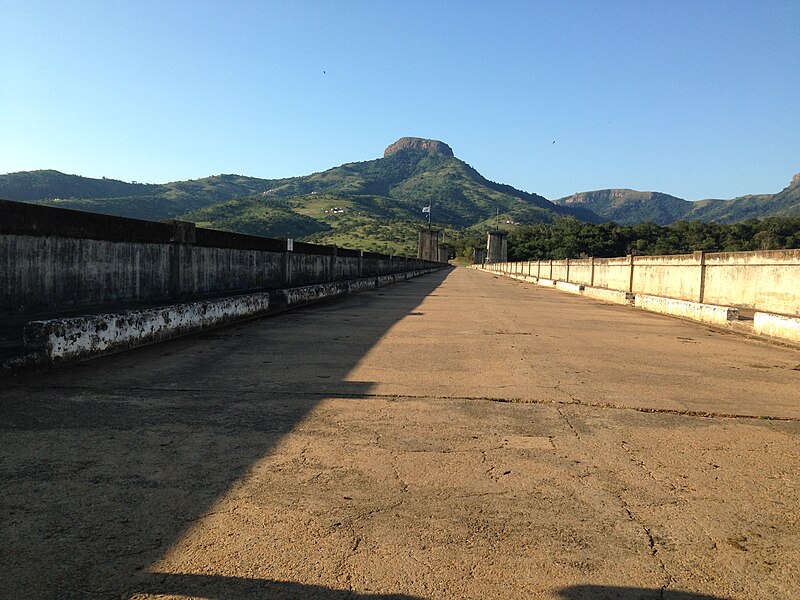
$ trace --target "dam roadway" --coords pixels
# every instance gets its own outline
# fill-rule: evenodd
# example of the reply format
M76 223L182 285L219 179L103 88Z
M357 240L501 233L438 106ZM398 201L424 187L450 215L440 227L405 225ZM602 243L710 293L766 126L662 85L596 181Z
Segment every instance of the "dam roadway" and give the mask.
M370 598L374 599L455 598L639 599L790 598L800 596L800 351L689 323L459 267L346 298L49 371L27 373L0 381L2 449L0 598Z

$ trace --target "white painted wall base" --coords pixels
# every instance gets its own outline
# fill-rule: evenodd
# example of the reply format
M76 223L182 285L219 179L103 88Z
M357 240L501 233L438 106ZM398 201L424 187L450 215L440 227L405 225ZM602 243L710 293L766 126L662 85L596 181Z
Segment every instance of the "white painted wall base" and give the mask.
M571 293L579 294L583 292L585 286L579 284L571 283L560 281L556 281L555 286L557 289Z
M634 300L634 295L628 292L596 287L585 287L582 293L585 296L606 302L624 305L633 304Z
M756 312L754 316L754 329L756 333L794 342L800 344L800 317L792 317L760 312Z
M722 306L711 305L664 297L636 294L634 303L635 307L658 313L682 317L711 324L726 326L728 322L738 319L738 309Z
M15 362L23 367L33 362L50 363L87 358L121 351L200 331L241 319L255 317L276 309L305 305L430 273L439 269L427 269L395 274L292 288L270 292L256 293L112 314L99 314L70 318L31 322L26 325L24 333L25 344L31 351L31 356Z

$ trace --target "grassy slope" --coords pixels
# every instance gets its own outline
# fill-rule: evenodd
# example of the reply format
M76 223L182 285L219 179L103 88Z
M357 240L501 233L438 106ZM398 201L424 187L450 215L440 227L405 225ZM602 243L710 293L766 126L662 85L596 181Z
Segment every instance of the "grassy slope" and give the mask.
M800 183L794 183L776 194L748 195L725 201L709 200L697 202L691 212L687 214L686 218L723 223L731 223L752 218L763 218L767 216L800 216Z
M283 213L285 224L292 225L290 214L311 218L322 224L317 231L309 233L308 228L299 227L282 234L322 243L407 254L415 252L418 227L426 222L421 208L431 203L435 223L455 228L469 227L492 218L497 207L509 219L526 223L551 222L563 212L541 197L488 181L468 165L456 158L414 150L403 150L383 159L347 164L305 177L288 179L266 191L248 198L225 201L180 216L214 228L242 231L248 225L250 233L258 233L257 224L261 218L263 236L268 234L268 219Z

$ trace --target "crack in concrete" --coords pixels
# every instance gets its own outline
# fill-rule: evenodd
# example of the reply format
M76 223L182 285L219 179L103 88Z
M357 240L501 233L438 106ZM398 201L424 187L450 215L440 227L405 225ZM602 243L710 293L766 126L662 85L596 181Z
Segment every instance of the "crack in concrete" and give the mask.
M669 572L664 562L661 558L654 538L649 527L646 525L633 514L625 500L617 493L613 493L614 497L619 501L625 513L630 521L640 527L645 534L650 552L651 556L656 560L664 576L664 581L660 588L659 598L664 599L666 591L674 581L674 577Z
M651 470L647 468L644 462L638 459L634 454L632 450L628 447L628 443L623 440L621 443L621 447L628 457L631 462L637 466L647 474L651 480L660 485L662 483L658 481Z
M557 411L567 424L569 428L575 436L580 440L580 436L576 428L572 424L568 417L563 411L562 407L558 407ZM552 439L551 442L552 444Z

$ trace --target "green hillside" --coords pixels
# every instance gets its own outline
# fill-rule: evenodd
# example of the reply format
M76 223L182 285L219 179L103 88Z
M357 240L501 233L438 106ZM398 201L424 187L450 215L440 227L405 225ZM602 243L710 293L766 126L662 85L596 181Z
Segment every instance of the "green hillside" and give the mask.
M680 221L700 220L721 223L733 223L755 218L763 218L773 216L800 216L800 177L795 176L789 186L775 194L748 195L728 200L711 199L693 202L658 192L644 192L626 189L610 189L578 193L554 201L558 206L583 207L602 217L622 225L632 225L649 221L659 225L667 225Z
M659 225L665 225L681 219L692 209L692 203L670 195L657 192L644 192L628 189L608 189L578 193L554 201L556 205L574 207L584 207L607 219L623 225L630 225L642 222L652 222Z
M568 214L590 222L601 222L599 217L583 207L559 207L540 196L484 179L473 167L455 157L447 145L433 140L406 137L388 147L383 158L346 164L306 176L270 180L233 175L220 175L196 180L148 185L103 179L99 180L47 171L9 174L0 178L0 198L29 201L62 207L144 219L177 218L196 222L199 226L265 236L281 236L406 255L415 253L418 227L427 222L421 208L431 205L434 224L447 228L454 239L457 229L476 228L482 230L493 225L498 212L502 224L549 223Z
M151 184L130 183L106 178L96 179L66 174L53 170L40 170L0 175L0 198L11 200L28 201L77 198L88 199L146 196L160 193L160 186Z
M476 169L456 157L447 145L434 140L403 138L388 147L382 158L345 164L311 175L279 179L262 179L231 174L160 184L145 184L108 179L94 179L47 170L0 175L0 198L11 199L150 220L177 218L196 222L197 226L272 237L286 237L397 254L415 254L418 227L427 222L421 208L431 205L434 224L445 229L445 237L455 244L495 226L510 230L532 225L551 224L566 216L592 223L607 221L629 226L647 222L662 226L685 221L732 223L772 216L800 217L800 176L795 176L790 185L779 193L744 196L730 200L687 201L664 193L614 189L579 193L551 202L538 195L487 180Z
M270 222L280 214L287 227L281 234L317 242L401 254L415 253L418 226L425 223L424 206L431 205L434 223L451 229L451 237L458 230L493 223L498 210L504 222L532 224L552 222L561 216L571 214L597 222L599 218L588 211L557 207L542 197L489 181L469 165L449 154L426 147L415 146L413 138L408 138L401 148L389 150L383 158L345 164L320 173L278 181L269 189L249 197L223 201L179 216L207 227L274 236ZM292 215L301 215L318 223L315 231L308 221L294 222Z
M729 200L706 200L693 203L692 209L684 218L723 223L732 223L754 218L762 218L766 216L800 216L800 179L796 175L791 184L776 194L747 195Z

